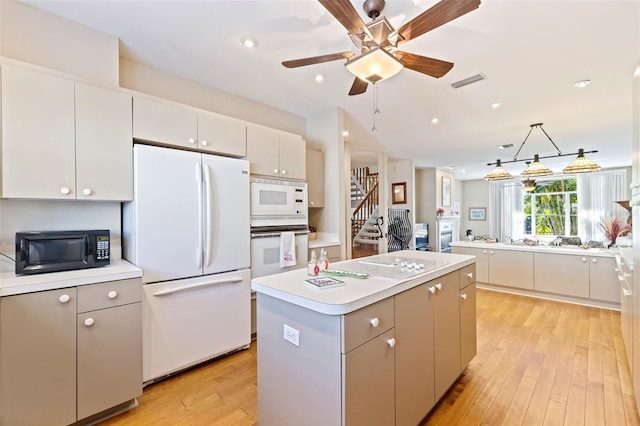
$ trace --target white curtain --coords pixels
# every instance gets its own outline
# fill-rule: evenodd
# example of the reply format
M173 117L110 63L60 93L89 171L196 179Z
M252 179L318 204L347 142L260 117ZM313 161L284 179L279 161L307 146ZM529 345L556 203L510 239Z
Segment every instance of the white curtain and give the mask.
M583 174L577 176L578 215L578 234L585 243L591 240L604 241L605 237L599 226L603 217L613 214L619 214L626 218L628 215L627 211L615 202L629 199L627 183L626 170L616 170Z
M524 216L523 212L524 198L520 183L514 180L507 181L491 182L489 210L491 219L490 226L490 233L492 237L497 238L499 242L504 242L509 238L515 240L523 238L524 234Z

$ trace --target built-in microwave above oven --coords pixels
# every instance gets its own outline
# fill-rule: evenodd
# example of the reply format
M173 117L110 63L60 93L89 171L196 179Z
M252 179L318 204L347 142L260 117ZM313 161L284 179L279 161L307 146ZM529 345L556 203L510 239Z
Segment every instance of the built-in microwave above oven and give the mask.
M250 224L253 227L297 225L307 225L307 184L302 182L266 179L260 178L251 178L250 185L250 207L251 213Z
M18 232L15 237L16 249L16 255L15 270L16 274L34 274L91 268L108 265L110 261L110 230L85 230L83 231L74 231Z

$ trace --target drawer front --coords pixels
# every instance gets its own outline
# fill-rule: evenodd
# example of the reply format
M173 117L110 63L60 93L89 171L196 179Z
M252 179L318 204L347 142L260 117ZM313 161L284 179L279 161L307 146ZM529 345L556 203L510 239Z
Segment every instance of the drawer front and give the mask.
M464 288L476 281L476 263L468 265L460 269L460 289Z
M374 338L386 331L394 327L394 307L393 298L386 299L343 316L343 342L342 349L343 353L347 353L353 349Z
M78 286L78 313L80 313L138 302L142 301L142 282L140 278L112 281L96 284Z

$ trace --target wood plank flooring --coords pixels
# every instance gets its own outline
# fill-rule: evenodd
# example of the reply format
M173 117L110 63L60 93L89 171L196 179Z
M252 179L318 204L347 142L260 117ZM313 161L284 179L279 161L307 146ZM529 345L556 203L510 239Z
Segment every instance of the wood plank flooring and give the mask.
M620 316L619 312L478 289L477 298L478 354L457 381L425 420L424 425L608 425L613 426L640 425L620 329ZM209 363L148 387L139 399L140 406L105 422L100 425L239 425L257 425L256 351L258 345L254 343L249 349Z

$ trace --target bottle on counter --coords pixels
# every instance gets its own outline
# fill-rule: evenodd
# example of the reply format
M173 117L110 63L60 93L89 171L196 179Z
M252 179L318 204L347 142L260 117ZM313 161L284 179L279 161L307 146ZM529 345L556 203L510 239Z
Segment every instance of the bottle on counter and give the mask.
M329 262L326 256L326 251L322 248L321 247L320 256L320 257L318 261L320 271L323 271L328 269Z
M309 276L317 276L319 273L319 267L318 263L316 259L316 254L314 249L311 254L311 258L308 263L307 272Z

